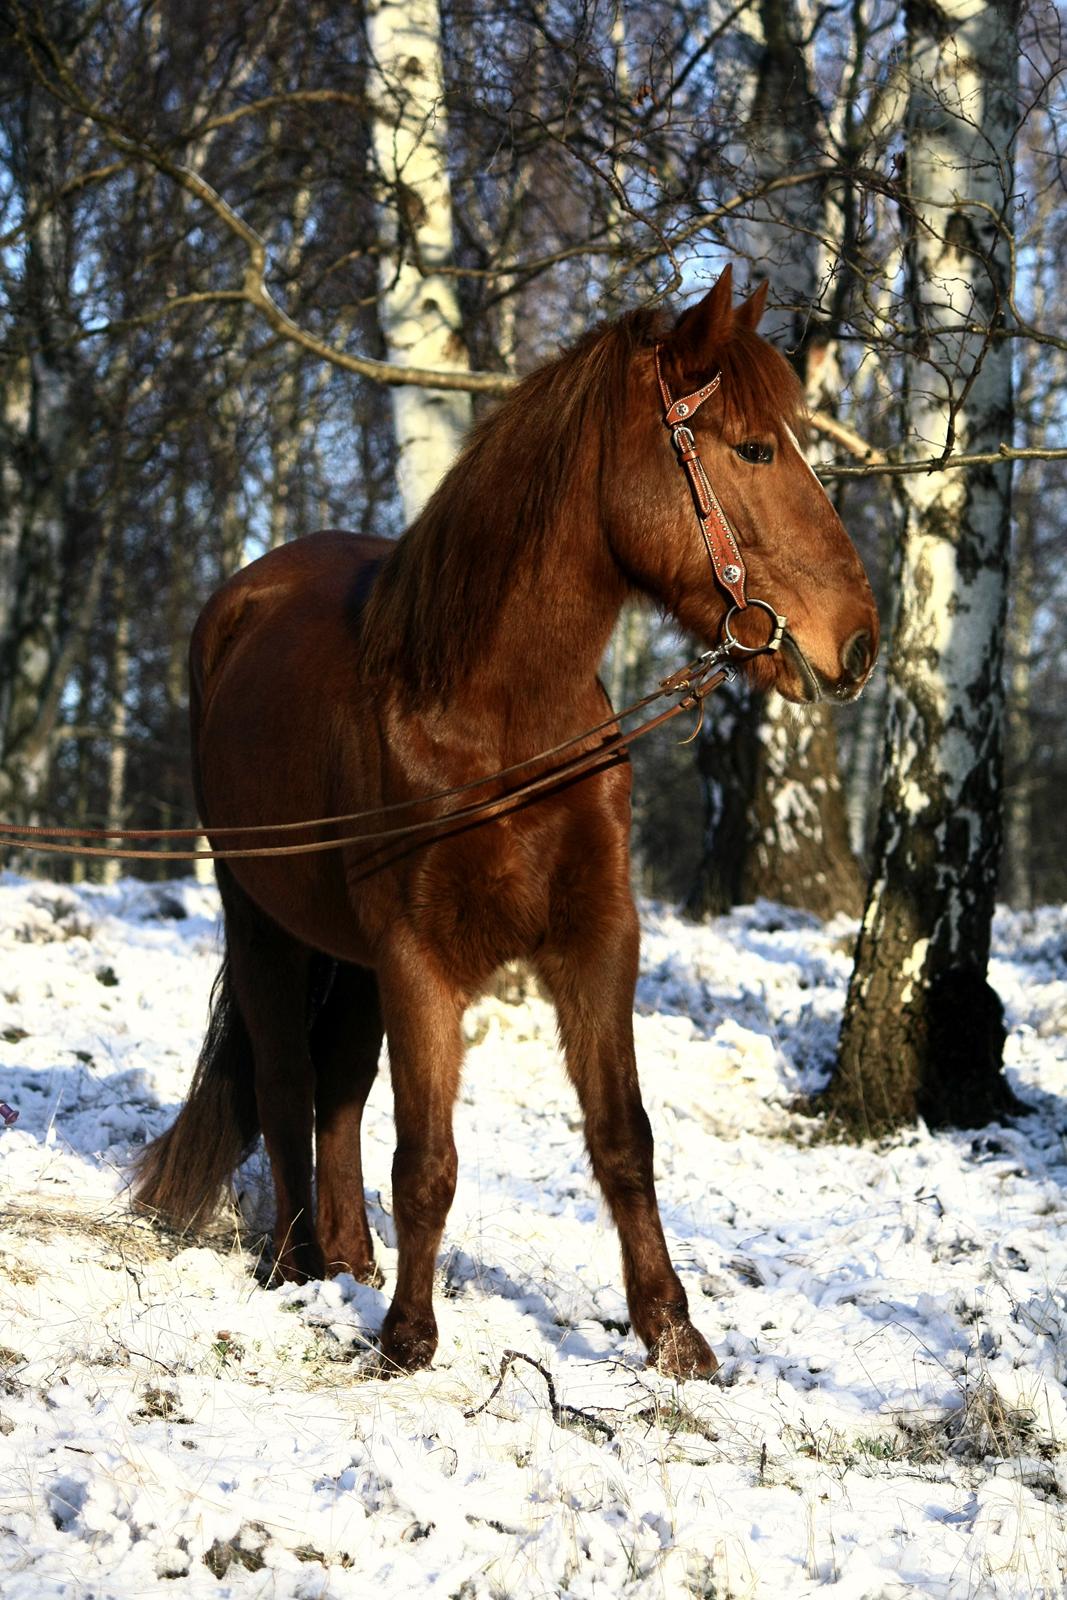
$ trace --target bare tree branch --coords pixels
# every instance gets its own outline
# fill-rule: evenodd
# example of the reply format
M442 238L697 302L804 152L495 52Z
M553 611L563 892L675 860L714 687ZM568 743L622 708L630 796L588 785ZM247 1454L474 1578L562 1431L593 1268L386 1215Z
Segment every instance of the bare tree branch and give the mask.
M820 479L884 476L901 476L998 464L1008 461L1042 460L1051 461L1067 459L1067 448L1055 447L1016 448L1001 444L997 452L932 457L910 462L873 459L866 465L857 466L819 465L815 470Z

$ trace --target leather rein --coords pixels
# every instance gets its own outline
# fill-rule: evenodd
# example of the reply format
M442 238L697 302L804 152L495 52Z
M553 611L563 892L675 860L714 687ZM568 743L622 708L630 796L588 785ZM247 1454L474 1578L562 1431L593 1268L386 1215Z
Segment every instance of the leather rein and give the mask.
M43 827L0 822L0 849L23 849L42 853L127 860L224 860L305 855L361 844L431 841L510 812L547 791L567 785L591 771L613 765L634 742L684 712L703 707L706 697L736 674L728 658L778 652L787 622L768 602L746 596L746 570L737 539L709 480L688 422L720 386L721 373L697 390L674 400L664 378L658 343L654 350L655 369L664 409L662 418L687 477L714 579L732 601L722 623L722 641L661 681L656 690L564 742L483 777L426 795L348 814L296 822L208 828L150 829ZM522 780L501 796L464 804L438 817L282 845L241 845L220 849L161 850L63 843L72 839L141 841L189 840L201 837L250 839L322 828L344 828L447 801L504 780L561 755L567 758L548 772ZM735 637L731 625L738 612L756 606L771 618L771 634L761 646L747 646ZM677 694L677 703L624 734L617 724L662 699ZM591 750L569 754L589 739L612 729L618 730Z

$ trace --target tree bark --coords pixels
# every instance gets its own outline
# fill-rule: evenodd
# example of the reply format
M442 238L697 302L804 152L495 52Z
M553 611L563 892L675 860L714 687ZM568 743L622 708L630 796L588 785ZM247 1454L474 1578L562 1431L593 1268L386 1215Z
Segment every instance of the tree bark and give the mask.
M1004 1033L1001 1003L985 979L1001 840L1002 679L1010 520L1011 466L1008 462L967 474L935 473L903 479L905 515L896 625L891 656L885 780L876 843L876 858L827 1108L852 1133L871 1134L922 1117L932 1124L980 1125L1017 1104L1000 1073ZM1015 0L975 7L971 0L922 1L907 9L909 77L905 186L913 212L906 262L913 345L904 376L905 429L927 452L991 450L1012 435L1012 345L981 332L1003 328L1008 308L1018 50Z
M13 821L33 822L39 813L51 775L52 740L63 679L73 662L72 627L87 623L86 604L76 604L72 620L72 509L75 479L85 457L91 408L83 388L68 281L71 219L69 208L50 204L61 183L62 159L58 104L45 92L28 88L23 99L23 128L14 163L25 213L38 218L28 230L25 271L19 316L5 374L0 452L5 458L0 509L0 814ZM93 601L103 562L96 560L88 583L82 573L81 600Z
M695 915L721 914L732 906L768 898L827 917L841 911L856 915L862 902L858 867L851 846L832 721L779 704L764 708L734 686L733 702L713 707L717 725L713 738L702 740L698 758L712 847L706 854L689 909Z
M754 697L740 680L719 695L701 737L697 754L705 807L705 844L697 879L686 905L692 915L712 915L765 896L827 916L843 911L855 915L862 908L862 879L850 842L832 712L820 705L800 715L777 696ZM791 187L756 207L738 228L737 242L758 275L770 275L779 306L765 315L762 331L782 344L802 376L812 405L824 406L835 399L833 338L813 321L826 264L821 239L827 228L826 192L821 185ZM804 31L796 0L762 0L740 17L745 160L755 164L750 177L767 180L823 157L827 138L802 41Z

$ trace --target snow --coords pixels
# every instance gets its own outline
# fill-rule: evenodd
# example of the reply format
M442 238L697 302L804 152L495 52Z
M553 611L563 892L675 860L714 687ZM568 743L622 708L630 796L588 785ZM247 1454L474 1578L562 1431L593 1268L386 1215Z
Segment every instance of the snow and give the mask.
M588 1175L574 1099L557 1056L552 1012L540 1002L483 1002L467 1019L471 1044L456 1121L461 1177L439 1264L440 1351L432 1371L390 1382L375 1375L372 1346L396 1267L390 1212L391 1117L387 1073L375 1084L365 1121L368 1199L386 1291L349 1279L267 1291L256 1277L255 1226L205 1241L175 1239L128 1212L123 1168L136 1144L166 1126L189 1081L218 954L215 892L193 883L73 889L0 875L0 1096L21 1114L0 1137L0 1591L6 1600L140 1600L144 1596L395 1597L669 1596L1056 1597L1067 1589L1067 1231L1064 1227L1067 933L1060 909L998 917L992 978L1008 1009L1011 1082L1034 1112L1010 1126L934 1135L922 1128L860 1148L826 1143L793 1102L825 1080L843 1000L855 928L762 903L701 927L647 904L635 1024L667 1236L700 1325L724 1362L717 1381L677 1384L648 1371L627 1323L615 1238ZM238 1180L250 1225L268 1218L266 1173L254 1157Z

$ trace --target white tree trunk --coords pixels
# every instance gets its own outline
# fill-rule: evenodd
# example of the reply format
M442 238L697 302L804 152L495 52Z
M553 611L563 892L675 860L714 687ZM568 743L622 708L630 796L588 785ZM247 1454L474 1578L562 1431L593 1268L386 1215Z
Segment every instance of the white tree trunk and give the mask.
M469 370L454 280L438 271L452 259L452 207L446 160L446 135L438 5L435 0L367 0L366 25L372 66L367 85L373 109L374 148L383 187L382 244L379 317L389 359L415 366ZM471 420L470 396L404 386L391 389L399 457L398 474L406 521L413 520L453 460Z
M1007 463L973 471L918 474L903 479L906 514L890 680L886 770L873 881L860 938L831 1100L841 1117L864 1130L922 1116L937 1122L980 1123L1012 1103L999 1073L1003 1036L1000 1003L985 981L1001 839L1001 756L1004 694L1002 676L1010 523L1011 466ZM1013 429L1011 341L995 338L1008 312L1018 45L1016 4L944 0L908 10L910 85L907 120L906 186L915 212L908 253L908 294L914 341L905 376L905 425L917 453L995 451Z

